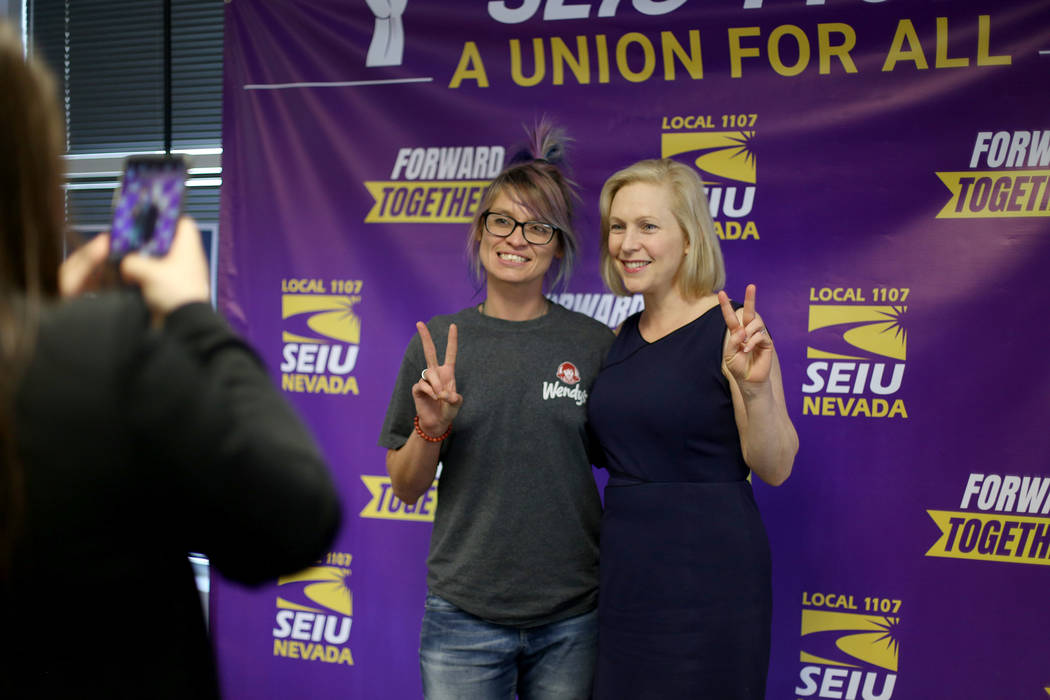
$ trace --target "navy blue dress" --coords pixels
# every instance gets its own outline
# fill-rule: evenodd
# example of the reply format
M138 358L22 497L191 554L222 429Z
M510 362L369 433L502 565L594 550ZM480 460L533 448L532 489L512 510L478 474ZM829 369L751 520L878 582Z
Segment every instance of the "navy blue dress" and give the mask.
M593 387L589 402L589 424L600 443L610 478L606 488L600 547L599 650L594 696L599 699L690 698L720 700L764 698L770 641L771 603L770 556L767 536L755 503L735 421L728 382L720 369L726 325L718 305L697 319L650 344L638 332L639 313L626 320Z

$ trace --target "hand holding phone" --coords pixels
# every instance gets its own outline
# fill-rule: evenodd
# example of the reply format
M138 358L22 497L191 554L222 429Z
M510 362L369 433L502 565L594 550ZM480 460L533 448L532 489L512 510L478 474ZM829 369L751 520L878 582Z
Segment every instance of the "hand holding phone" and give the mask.
M198 228L190 217L182 217L177 223L177 228L169 253L163 257L150 256L135 252L129 254L120 262L120 270L124 281L140 288L144 299L151 310L158 319L185 304L210 301L210 273Z
M115 203L110 234L110 258L116 260L134 250L152 256L164 256L170 248L183 204L187 171L185 160L181 156L148 155L129 157L126 161L120 190Z

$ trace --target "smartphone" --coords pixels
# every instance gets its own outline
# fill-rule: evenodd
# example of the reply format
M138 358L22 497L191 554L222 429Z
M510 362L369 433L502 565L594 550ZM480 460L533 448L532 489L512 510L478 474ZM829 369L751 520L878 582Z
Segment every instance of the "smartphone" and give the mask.
M137 251L154 256L163 256L170 248L184 201L187 166L185 159L180 156L158 155L145 155L127 157L120 188L115 199L110 235L110 259L118 259L130 252Z

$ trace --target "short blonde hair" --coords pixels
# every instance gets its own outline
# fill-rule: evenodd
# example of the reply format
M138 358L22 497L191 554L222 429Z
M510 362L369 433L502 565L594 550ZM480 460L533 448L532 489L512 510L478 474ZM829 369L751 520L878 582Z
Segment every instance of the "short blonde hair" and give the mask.
M685 298L692 299L720 291L725 285L725 265L702 181L694 169L671 159L646 159L638 162L613 174L604 184L600 198L601 228L601 275L608 288L617 295L628 295L613 259L608 250L610 208L616 193L625 186L639 182L667 186L671 195L671 211L683 233L688 249L678 275L679 289Z

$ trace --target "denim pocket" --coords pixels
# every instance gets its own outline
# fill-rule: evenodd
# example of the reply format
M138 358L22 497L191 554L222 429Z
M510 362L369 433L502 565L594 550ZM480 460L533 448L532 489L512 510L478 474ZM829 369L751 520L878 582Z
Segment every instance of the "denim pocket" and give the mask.
M433 593L428 592L425 601L425 610L439 612L456 612L460 611L458 607Z

